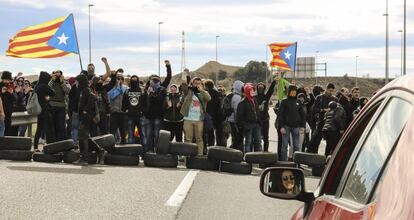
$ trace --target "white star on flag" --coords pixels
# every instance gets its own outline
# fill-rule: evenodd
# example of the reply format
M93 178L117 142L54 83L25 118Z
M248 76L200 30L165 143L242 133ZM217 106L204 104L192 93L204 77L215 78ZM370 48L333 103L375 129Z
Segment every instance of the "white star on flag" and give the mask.
M62 36L56 38L60 39L59 40L59 41L58 45L62 44L62 43L66 45L67 45L66 40L70 37L66 37L64 33L62 33Z
M286 59L290 60L290 56L293 54L290 54L289 50L285 53L284 54Z

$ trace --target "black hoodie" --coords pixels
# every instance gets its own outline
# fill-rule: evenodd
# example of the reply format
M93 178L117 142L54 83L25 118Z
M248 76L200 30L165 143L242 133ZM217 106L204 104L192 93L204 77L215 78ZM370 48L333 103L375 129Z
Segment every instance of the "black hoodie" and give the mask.
M266 86L266 85L262 83L259 83L256 88L257 90L257 96L256 98L258 102L260 111L260 118L262 121L269 120L270 118L268 111L269 111L269 101L274 91L275 85L276 85L276 81L272 81L272 82L267 92L265 94ZM257 89L259 85L263 85L264 87L263 91L260 91Z
M92 119L95 115L95 108L96 98L93 94L91 89L88 86L88 80L86 76L82 74L81 74L76 77L76 79L78 82L78 87L77 91L79 92L79 101L78 110L80 117L81 122L83 120L85 116L88 118Z
M42 108L42 113L52 110L48 100L46 100L46 97L49 96L49 97L55 95L55 93L51 87L48 84L51 78L51 77L47 72L41 71L39 77L35 90L37 94L39 103Z
M293 128L299 127L304 128L305 128L306 124L306 116L302 106L301 105L297 99L297 96L290 96L290 92L293 90L297 90L295 86L289 86L288 91L288 98L281 101L278 117L279 126L282 127L287 126Z
M130 88L124 93L122 110L127 113L128 116L135 117L140 117L142 114L142 104L139 103L142 102L141 98L142 94L142 91L139 85L139 80L136 81L130 81ZM130 78L139 78L135 75Z

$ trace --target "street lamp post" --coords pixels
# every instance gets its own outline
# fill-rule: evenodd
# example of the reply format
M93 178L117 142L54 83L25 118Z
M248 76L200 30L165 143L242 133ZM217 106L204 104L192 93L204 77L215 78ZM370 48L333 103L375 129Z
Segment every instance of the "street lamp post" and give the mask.
M386 48L385 65L385 82L388 83L389 81L389 22L388 5L388 0L386 0L386 13L382 15L386 17Z
M216 38L216 62L218 62L218 38L221 36L217 35L216 34L215 40ZM216 85L218 81L218 71L216 74Z
M160 27L162 23L163 25L163 22L158 22L158 74L160 77L160 61L161 63L160 58Z
M403 76L403 30L398 30L399 33L401 33L401 68L400 66L401 71L400 75Z
M406 0L404 0L404 28L403 32L404 36L403 49L403 75L406 75Z
M358 60L359 56L356 56L355 59L355 77L356 75L355 80L355 87L359 86L358 85L358 80L357 82L358 76Z
M315 51L316 54L315 59L315 85L319 84L318 83L317 69L317 65L318 55L319 51Z
M91 20L90 13L91 7L95 6L93 4L89 4L88 6L88 10L89 24L89 64L93 63L91 61Z

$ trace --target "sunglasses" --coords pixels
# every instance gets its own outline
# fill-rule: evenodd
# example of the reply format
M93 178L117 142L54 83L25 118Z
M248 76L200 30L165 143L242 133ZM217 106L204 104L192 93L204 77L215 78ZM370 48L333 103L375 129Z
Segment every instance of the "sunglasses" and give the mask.
M285 181L291 180L291 181L295 180L295 177L292 175L288 176L286 176L282 177L282 180Z

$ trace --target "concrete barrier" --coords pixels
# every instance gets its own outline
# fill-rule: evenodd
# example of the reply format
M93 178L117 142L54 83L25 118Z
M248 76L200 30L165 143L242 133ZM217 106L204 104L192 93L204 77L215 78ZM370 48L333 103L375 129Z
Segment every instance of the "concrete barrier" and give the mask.
M26 112L15 112L13 113L12 114L12 126L28 125L28 137L32 137L32 124L37 123L37 116L31 115Z

